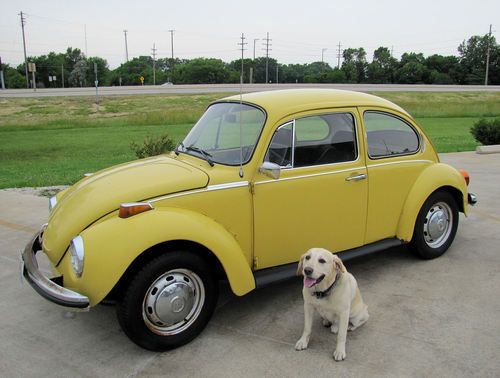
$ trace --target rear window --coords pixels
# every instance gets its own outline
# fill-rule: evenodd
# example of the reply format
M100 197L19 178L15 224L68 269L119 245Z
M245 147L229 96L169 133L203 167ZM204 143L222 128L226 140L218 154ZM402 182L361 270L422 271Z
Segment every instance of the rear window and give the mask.
M395 116L384 113L368 111L364 115L364 120L367 138L368 148L368 153L371 158L375 158L388 157L398 155L402 155L415 153L419 148L419 139L415 130L407 123Z

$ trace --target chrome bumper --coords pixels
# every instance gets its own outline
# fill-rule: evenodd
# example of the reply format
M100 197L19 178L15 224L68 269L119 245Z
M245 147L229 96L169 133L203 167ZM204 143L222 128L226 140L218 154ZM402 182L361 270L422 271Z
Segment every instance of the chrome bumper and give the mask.
M477 203L477 196L475 194L469 193L468 194L468 203L473 206Z
M61 281L60 277L49 279L40 272L36 257L36 253L41 250L41 238L43 228L40 232L36 233L27 245L22 253L21 271L23 276L28 282L41 296L50 301L57 304L73 310L85 311L89 309L90 305L89 298L76 292L67 289L55 282Z

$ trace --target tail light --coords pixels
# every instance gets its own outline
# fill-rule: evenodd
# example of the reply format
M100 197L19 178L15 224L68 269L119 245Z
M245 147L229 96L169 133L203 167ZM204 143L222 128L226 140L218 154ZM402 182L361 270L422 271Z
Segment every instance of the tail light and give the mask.
M467 185L469 185L470 179L470 177L467 171L463 169L459 169L460 174L463 176L465 181Z

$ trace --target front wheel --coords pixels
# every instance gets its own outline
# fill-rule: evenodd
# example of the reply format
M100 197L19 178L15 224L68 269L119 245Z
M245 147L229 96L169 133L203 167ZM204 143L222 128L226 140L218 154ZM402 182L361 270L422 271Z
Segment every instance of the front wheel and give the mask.
M210 270L204 260L198 255L188 252L169 252L155 258L148 263L133 277L117 307L117 314L120 325L129 338L138 345L148 350L161 351L175 348L185 344L193 339L203 330L213 313L216 304L218 292L216 283Z
M450 193L443 191L439 191L432 194L424 203L418 215L415 226L413 237L409 247L424 259L431 259L441 256L449 247L453 241L457 230L459 217L456 201Z

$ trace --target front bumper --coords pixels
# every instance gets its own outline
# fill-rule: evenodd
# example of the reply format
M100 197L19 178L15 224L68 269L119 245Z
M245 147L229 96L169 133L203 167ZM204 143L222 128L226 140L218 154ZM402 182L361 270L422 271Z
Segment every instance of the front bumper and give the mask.
M41 238L43 231L43 227L40 232L36 233L29 243L26 246L22 254L21 272L24 277L33 288L44 298L52 302L70 309L82 311L87 311L90 306L89 298L78 293L67 289L60 285L62 282L61 277L58 277L50 279L40 272L36 257L36 253L41 250Z
M468 194L468 203L473 206L477 203L477 196L475 194L469 193Z

